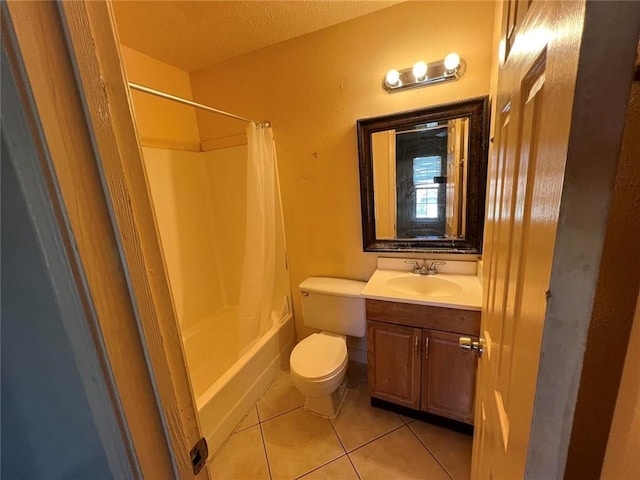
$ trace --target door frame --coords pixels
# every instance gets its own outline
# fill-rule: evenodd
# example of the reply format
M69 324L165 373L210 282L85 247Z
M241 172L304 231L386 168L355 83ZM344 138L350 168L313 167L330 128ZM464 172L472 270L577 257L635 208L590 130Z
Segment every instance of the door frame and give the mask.
M176 477L193 478L188 449L200 435L175 314L171 300L131 110L131 99L127 88L109 2L76 1L60 3L11 0L2 6L3 19L16 33L13 48L22 87L32 93L34 117L50 153L50 187L59 192L87 284L95 306L97 320L143 476L158 479L157 470L173 460ZM623 288L622 320L614 325L603 318L602 307L613 306L607 297L606 280L628 262L621 251L602 256L603 243L616 245L620 232L612 224L615 212L624 212L629 197L614 198L599 218L600 240L589 245L591 301L579 321L581 340L568 346L548 338L572 338L567 312L572 286L563 282L572 271L566 260L574 256L577 213L570 208L576 206L575 190L563 193L560 219L547 317L559 320L546 323L538 381L527 470L531 476L544 471L571 472L572 458L578 458L584 445L576 432L585 434L589 429L579 421L603 407L605 412L594 431L600 451L608 436L607 426L613 411L633 313L632 309L627 323L627 298L633 285ZM628 51L631 26L628 17L613 27L606 23L607 11L587 16L589 31L603 31L616 37L605 45L615 50L613 61L622 63ZM615 352L613 365L608 366L611 380L600 390L594 380L601 354ZM561 401L552 402L558 389L558 373L554 363L559 357L572 360L562 377L568 382ZM608 192L614 184L618 154L609 142L605 160L609 162ZM595 72L588 70L604 52L593 43L595 50L584 57L592 62L580 63L586 78ZM581 138L576 134L570 146L570 162L577 163ZM540 449L550 437L563 439L560 450ZM603 323L617 332L605 341L596 334ZM594 119L582 118L582 136L593 127ZM579 85L583 103L594 84ZM599 2L589 2L588 11L597 12ZM597 390L601 403L587 402ZM604 64L617 75L610 56ZM622 108L619 96L615 102L618 119ZM609 138L622 137L622 124L617 124L618 133ZM208 478L204 468L197 478ZM603 107L604 100L591 96ZM619 174L614 185L625 179ZM567 169L579 178L581 172ZM609 75L597 78L614 81ZM158 453L165 448L166 457Z
M147 191L142 159L112 17L111 4L107 2L25 2L14 0L2 4L3 44L10 51L13 71L23 95L20 102L33 112L32 135L40 140L48 158L43 174L51 191L58 194L61 216L58 220L60 229L66 228L84 274L97 321L96 333L104 343L107 359L122 407L123 421L131 436L131 443L143 478L209 478L205 467L194 477L189 450L200 438L197 413L188 375L176 315L172 303L150 199Z
M68 341L70 354L79 377L110 471L114 478L133 479L141 477L141 470L135 452L107 355L99 333L95 309L90 294L86 286L86 277L73 248L73 235L64 222L64 208L50 187L51 171L47 169L47 149L35 127L33 111L27 107L32 106L19 88L19 83L12 65L10 48L6 48L10 34L3 18L3 47L1 53L2 117L1 132L3 152L7 151L7 161L14 173L18 191L23 200L40 255L46 268L46 277L57 307L59 320ZM16 226L3 220L2 227L10 230Z

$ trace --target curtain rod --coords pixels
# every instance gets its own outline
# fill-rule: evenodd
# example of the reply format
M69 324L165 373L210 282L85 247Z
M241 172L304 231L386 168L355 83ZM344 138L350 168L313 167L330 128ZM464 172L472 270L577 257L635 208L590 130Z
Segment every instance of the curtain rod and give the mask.
M151 88L132 82L127 82L130 88L163 98L188 105L225 116L251 123L252 122L262 126L269 127L270 123L268 121L262 122L257 122L251 119L234 114L211 107L163 92Z

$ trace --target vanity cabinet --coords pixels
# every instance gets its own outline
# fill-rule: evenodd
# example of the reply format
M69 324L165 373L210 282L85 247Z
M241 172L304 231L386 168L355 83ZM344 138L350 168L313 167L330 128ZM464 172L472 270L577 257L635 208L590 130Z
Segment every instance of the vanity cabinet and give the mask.
M371 396L414 409L420 409L421 374L420 345L422 331L418 328L414 328L373 321L367 321L368 359L368 376Z
M458 339L462 335L429 330L423 330L423 337L425 344L425 353L423 354L420 410L472 424L474 411L475 377L477 366L477 356L475 352L461 350L458 344ZM471 337L477 342L477 338Z
M473 424L475 377L477 365L477 356L475 352L462 350L458 345L459 336L467 336L477 340L480 323L480 312L367 299L366 303L367 319L368 363L369 390L372 397L410 408Z

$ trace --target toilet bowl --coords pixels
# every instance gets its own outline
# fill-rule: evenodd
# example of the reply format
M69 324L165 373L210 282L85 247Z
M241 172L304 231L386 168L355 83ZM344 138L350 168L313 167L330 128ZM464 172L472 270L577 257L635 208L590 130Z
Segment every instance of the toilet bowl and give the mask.
M346 373L348 361L348 356L345 336L328 332L322 332L318 334L313 334L297 344L290 356L290 372L292 380L297 389L306 397L305 406L306 410L324 417L332 418L337 415L346 390Z
M299 285L302 298L302 312L305 325L321 330L321 333L315 333L299 342L293 350L290 357L290 372L293 383L306 398L305 409L321 416L331 418L336 416L346 391L346 374L348 359L346 336L363 337L366 332L365 301L360 295L365 283L360 281L325 277L309 277Z

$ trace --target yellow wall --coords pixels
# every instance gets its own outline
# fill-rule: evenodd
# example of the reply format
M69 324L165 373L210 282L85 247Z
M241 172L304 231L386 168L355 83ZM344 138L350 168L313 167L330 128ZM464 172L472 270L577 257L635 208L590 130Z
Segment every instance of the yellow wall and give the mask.
M176 103L137 91L132 92L137 128L143 145L200 151L200 141L194 108ZM189 74L184 71L150 57L130 48L120 45L128 80L137 83L178 96L189 99L193 99Z
M273 123L280 167L283 206L298 337L305 337L311 331L303 326L297 285L309 275L323 275L367 280L375 268L376 254L364 254L362 249L359 183L355 123L357 119L417 108L487 94L489 90L494 3L486 2L408 2L237 58L191 74L193 93L197 101L260 120L267 119ZM428 62L441 59L452 50L457 52L467 61L467 72L461 81L389 95L380 87L387 69L408 67L420 59ZM202 141L234 135L245 129L242 122L197 112Z
M602 480L613 480L637 478L640 471L640 319L640 297L639 295L627 352L626 359L620 386L601 477Z

